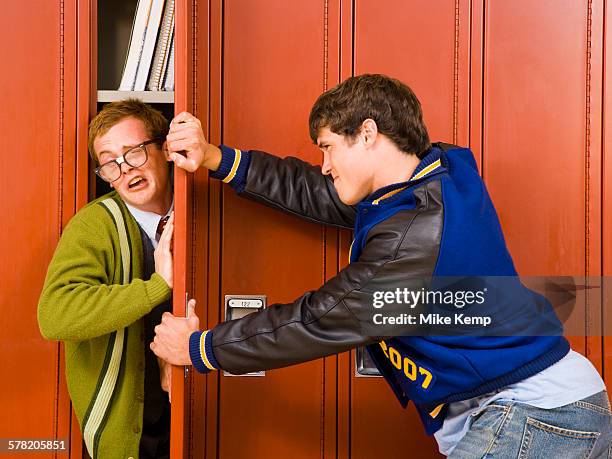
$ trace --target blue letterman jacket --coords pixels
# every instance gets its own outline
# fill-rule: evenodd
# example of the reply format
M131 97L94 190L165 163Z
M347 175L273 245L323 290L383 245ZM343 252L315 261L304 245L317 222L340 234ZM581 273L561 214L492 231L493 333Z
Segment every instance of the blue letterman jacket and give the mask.
M547 299L521 286L505 242L497 215L470 150L446 144L434 144L409 181L380 189L354 207L341 204L329 177L321 175L320 167L309 165L295 158L282 159L257 151L244 151L223 146L221 167L210 175L229 183L240 195L317 222L344 227L353 227L355 238L351 249L349 266L315 292L309 292L288 305L272 305L264 311L193 334L190 339L190 353L194 367L203 373L220 368L236 373L275 368L314 359L364 345L403 407L411 400L415 403L428 435L441 428L447 403L474 397L520 381L545 369L567 354L569 345ZM472 311L477 315L484 311L497 319L489 332L448 333L436 326L403 326L377 334L371 326L374 294L408 285L415 279L427 279L429 289L440 279L458 277L473 279L490 290L489 299ZM421 303L415 312L427 315L434 310Z

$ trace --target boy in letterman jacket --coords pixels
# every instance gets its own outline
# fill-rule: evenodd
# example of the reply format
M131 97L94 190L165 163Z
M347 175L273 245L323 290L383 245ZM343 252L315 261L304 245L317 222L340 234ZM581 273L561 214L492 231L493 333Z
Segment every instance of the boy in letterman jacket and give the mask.
M406 84L382 75L364 75L350 78L319 97L310 113L310 136L324 154L322 168L291 157L283 159L261 152L208 145L200 132L168 135L169 158L185 169L209 168L211 176L227 183L240 195L318 223L353 229L355 238L351 248L349 265L315 291L308 292L289 304L275 304L260 312L201 331L197 330L197 316L184 320L166 313L150 347L160 358L177 365L191 364L202 373L222 369L236 374L283 367L364 346L403 407L412 399L429 434L435 435L441 453L457 458L501 457L607 457L612 437L610 406L601 377L587 359L572 350L561 332L534 335L531 319L551 312L546 299L523 288L523 294L510 298L499 288L494 297L499 311L520 310L530 323L517 321L519 334L436 334L418 325L403 325L392 336L367 332L367 322L372 320L375 292L392 292L409 284L410 279L431 279L449 276L517 276L494 208L469 149L429 141L419 101Z

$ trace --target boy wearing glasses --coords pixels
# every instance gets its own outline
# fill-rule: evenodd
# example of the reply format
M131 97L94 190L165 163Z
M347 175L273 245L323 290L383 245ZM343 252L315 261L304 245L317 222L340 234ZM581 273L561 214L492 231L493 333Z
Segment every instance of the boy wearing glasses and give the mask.
M169 131L168 121L157 110L135 99L110 103L90 122L88 148L97 166L96 173L113 188L112 192L88 204L75 215L65 229L49 267L38 308L39 325L44 338L64 340L66 348L66 375L69 391L90 457L145 458L168 457L170 416L168 395L164 391L170 367L154 356L148 347L162 313L171 309L172 269L171 252L173 193L165 139ZM180 114L170 124L170 132L181 133L188 138L198 133L199 122L186 114Z

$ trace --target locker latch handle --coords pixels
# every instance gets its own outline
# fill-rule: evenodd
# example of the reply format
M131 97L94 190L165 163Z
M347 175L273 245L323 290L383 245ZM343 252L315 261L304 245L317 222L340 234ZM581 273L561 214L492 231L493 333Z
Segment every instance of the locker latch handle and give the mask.
M371 358L365 347L360 347L355 349L355 376L360 377L383 377L379 371L374 362Z
M225 321L238 319L252 313L260 311L264 309L266 305L266 295L225 295ZM265 371L260 371L237 375L224 371L224 376L230 376L234 377L245 376L265 376Z

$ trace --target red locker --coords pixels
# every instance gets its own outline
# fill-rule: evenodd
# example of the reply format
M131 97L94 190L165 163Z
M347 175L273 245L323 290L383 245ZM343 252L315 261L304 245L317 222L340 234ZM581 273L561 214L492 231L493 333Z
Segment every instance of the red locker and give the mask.
M234 1L225 3L224 18L222 143L239 148L260 149L280 155L294 155L315 163L320 162L320 154L308 137L307 122L310 106L323 89L323 4L318 2ZM265 376L257 377L219 375L219 454L224 457L263 456L313 457L321 455L323 409L322 404L325 388L323 360L290 368L266 372ZM325 241L322 227L308 223L236 197L233 191L224 186L222 195L220 273L221 305L226 294L265 294L269 304L292 301L305 291L316 288L324 282L325 270L324 259Z
M588 104L602 93L592 83L592 64L589 55L592 37L588 28L589 2L568 2L563 3L563 13L554 21L547 20L552 8L559 8L559 2L492 2L486 5L483 103L483 175L499 214L510 249L521 275L560 275L583 276L600 274L600 209L592 203L599 201L601 156L591 123L600 116ZM599 315L600 302L592 297L584 312L585 322L589 313ZM578 352L587 353L585 337L575 337L571 342ZM601 350L593 348L596 365L601 365Z
M385 73L407 82L421 99L431 138L472 147L499 214L516 265L522 275L610 275L612 268L611 126L610 25L611 14L608 0L520 1L327 0L313 1L177 0L177 83L174 109L192 111L200 118L211 143L266 150L281 156L292 155L320 164L321 154L308 138L308 112L318 95L353 74ZM56 4L8 5L0 18L3 56L12 66L0 76L0 124L8 147L1 173L6 190L1 197L4 263L0 266L2 314L0 355L3 363L1 438L18 437L68 439L72 431L71 457L81 457L80 439L63 379L61 345L40 338L34 313L47 266L64 225L91 194L85 147L88 121L97 108L97 13L95 1L63 0ZM406 457L439 457L434 439L426 437L413 407L403 411L382 379L356 376L354 351L285 369L270 371L262 377L229 377L220 372L206 377L175 371L174 385L179 398L173 406L173 457ZM178 237L176 309L181 311L185 292L197 299L202 328L210 328L224 318L223 301L225 294L264 294L270 303L291 301L306 290L317 288L346 264L351 233L317 226L246 201L202 172L177 179L178 208L182 215ZM612 373L612 341L604 335L612 330L611 287L607 281L603 292L589 296L583 312L585 336L572 337L573 348L587 355L609 380Z
M62 5L41 1L26 5L16 3L4 5L0 21L3 38L0 45L0 54L4 63L0 78L0 96L3 102L0 112L0 132L5 144L0 175L4 189L0 199L2 243L0 302L2 313L0 324L0 360L2 364L0 439L62 439L67 453L70 447L70 407L64 382L60 377L63 357L59 343L45 341L41 338L36 318L38 298L46 272L46 267L55 249L62 227L74 212L75 178L75 70L76 38L74 26L76 9L73 1ZM43 453L35 457L51 457L53 453ZM17 453L26 458L30 454ZM8 447L4 440L1 448ZM19 23L28 27L16 27Z

